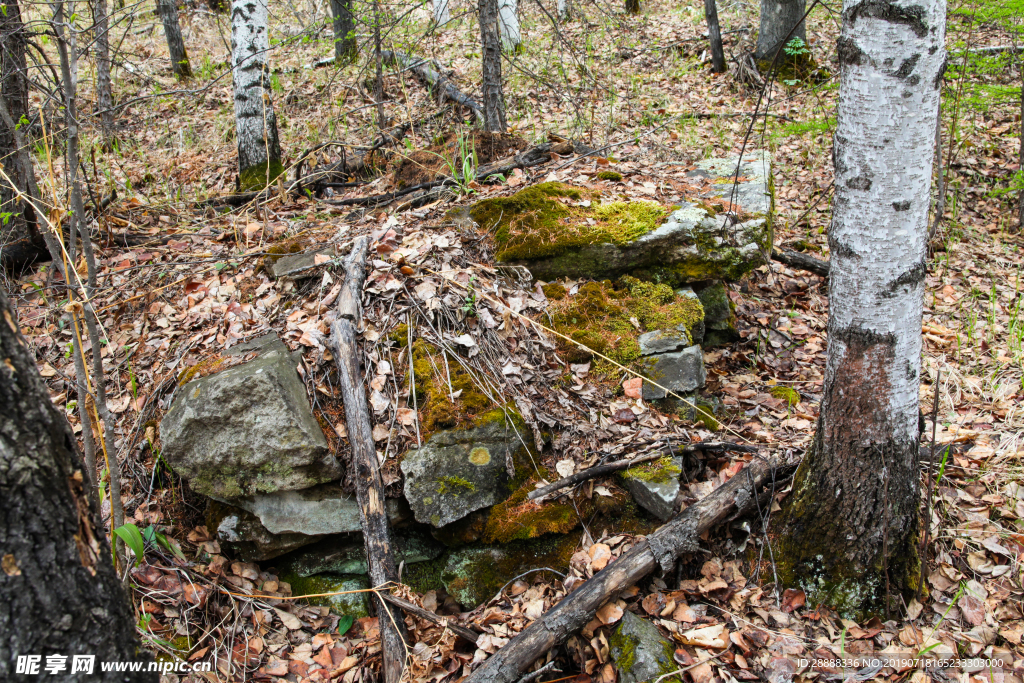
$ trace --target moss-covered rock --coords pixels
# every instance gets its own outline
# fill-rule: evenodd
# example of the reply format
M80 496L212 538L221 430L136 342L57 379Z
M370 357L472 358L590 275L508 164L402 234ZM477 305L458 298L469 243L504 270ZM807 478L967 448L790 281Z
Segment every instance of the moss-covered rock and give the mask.
M555 330L577 342L622 364L628 364L640 358L642 353L638 338L643 332L670 329L682 332L692 342L694 331L703 321L703 309L697 299L679 296L667 285L642 281L625 275L616 286L609 282L584 284L574 295L553 303L549 309ZM594 356L591 352L563 339L558 339L559 348L569 362L584 362Z
M795 390L793 388L781 385L778 385L770 388L769 392L772 397L786 401L787 405L791 407L796 406L800 401L800 394Z
M704 324L705 328L703 347L710 348L731 343L740 340L735 312L735 307L722 280L716 280L695 286L697 294L705 312Z
M417 520L440 528L461 519L472 512L504 501L523 482L515 480L529 476L528 465L531 456L519 436L525 432L525 424L507 424L503 418L469 430L453 430L435 433L421 448L410 451L402 460L401 468L405 476L404 492ZM509 475L505 465L509 460L520 463L516 478Z
M666 456L659 459L620 472L619 477L636 502L649 512L663 520L667 520L674 514L676 498L679 492L679 478L682 472L682 459L678 457L671 458Z
M720 198L732 199L731 211L720 211L699 197L675 210L648 202L614 202L601 205L595 192L558 183L544 183L526 189L510 197L484 200L471 208L470 215L481 227L495 232L496 260L527 266L535 278L546 280L586 277L598 280L633 273L643 278L672 286L712 279L735 280L763 263L772 243L773 188L768 155L752 154L739 159L713 159L702 162L692 174L710 179L711 187L707 194L721 204Z
M463 607L472 608L492 598L508 581L530 569L547 567L563 573L568 568L570 560L579 542L579 534L568 534L560 536L549 537L494 546L468 546L452 551L440 576L446 589Z
M580 522L580 514L571 503L546 502L540 503L527 498L528 493L535 489L535 479L531 479L506 500L490 509L481 538L486 543L506 543L517 540L526 540L549 534L565 534L576 528Z
M676 671L679 667L675 664L674 657L675 648L670 641L663 637L654 625L627 610L609 638L610 654L618 670L620 683L644 683L657 679L667 683L681 683L682 679L678 676L659 678L664 675Z
M368 592L361 592L371 588L367 576L356 575L320 574L305 577L295 573L286 573L279 578L290 585L293 596L305 597L304 601L310 604L329 607L334 614L351 616L357 618L369 616ZM322 595L330 593L344 593L337 595Z
M428 436L439 430L460 428L465 429L486 425L491 422L505 422L505 411L481 391L470 374L454 356L418 338L413 344L413 365L415 385L415 404L420 414L420 427L423 435ZM399 345L405 346L407 342L403 334Z
M277 560L278 566L301 577L306 577L324 573L362 575L368 573L365 545L361 535L354 534L328 537ZM403 562L407 565L434 560L443 554L444 548L428 534L417 530L392 530L392 541L396 562Z

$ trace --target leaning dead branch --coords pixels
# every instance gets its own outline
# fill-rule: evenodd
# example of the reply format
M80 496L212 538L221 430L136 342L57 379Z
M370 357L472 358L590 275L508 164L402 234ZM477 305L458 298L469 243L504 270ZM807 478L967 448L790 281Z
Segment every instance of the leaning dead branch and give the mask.
M362 356L356 338L356 327L362 319L361 309L362 289L365 279L369 240L365 235L355 240L351 253L344 262L345 276L343 287L337 298L337 319L332 323L329 345L338 368L352 454L352 466L371 583L379 586L398 581L398 574L391 543L385 507L385 494L374 443L365 387L358 361ZM398 683L402 677L406 653L404 623L400 611L389 607L378 595L378 613L385 683Z
M448 629L460 637L475 645L480 634L467 628L458 625L453 623L447 618L425 609L398 597L387 593L380 593L380 596L386 601L420 618L424 619Z
M397 64L410 71L422 82L434 91L440 100L448 99L471 110L482 125L484 118L482 107L474 100L462 92L456 87L429 61L415 58L405 53L397 51L384 50L380 53L384 63Z
M747 467L706 497L685 510L576 589L557 605L521 632L466 679L465 683L513 683L539 658L587 624L602 605L659 567L666 572L671 571L678 557L698 551L700 535L735 514L754 510L762 487L781 478L780 469L795 470L795 464L778 458L755 458Z

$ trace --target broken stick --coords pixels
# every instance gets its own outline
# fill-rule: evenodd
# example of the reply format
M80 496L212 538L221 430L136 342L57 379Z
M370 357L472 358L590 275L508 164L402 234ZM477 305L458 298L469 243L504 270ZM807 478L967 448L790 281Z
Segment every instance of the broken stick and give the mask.
M707 530L728 518L732 512L755 508L761 486L779 477L772 474L780 467L792 468L793 464L779 459L757 458L727 482L650 535L572 592L557 605L521 632L469 676L463 683L513 683L539 658L587 624L600 606L659 567L668 572L679 556L699 550L699 537Z
M351 253L344 261L345 275L344 284L337 300L337 319L331 324L330 349L338 366L352 456L353 477L360 514L371 584L379 587L399 580L391 543L385 507L385 496L373 438L366 393L359 362L361 356L356 338L356 331L361 318L361 301L370 238L364 236L355 239ZM401 612L378 599L377 610L382 650L385 683L399 683L402 677L406 654L404 620Z
M446 628L471 643L475 645L480 634L467 628L455 624L449 619L390 594L382 593L381 595L385 601L389 602L416 616L427 620Z
M630 459L624 459L588 468L540 488L530 492L526 497L531 500L535 500L563 488L640 464L663 457L665 453L660 449L654 452ZM692 454L699 451L716 452L734 451L739 452L756 452L756 447L720 442L698 442L679 450L684 454Z
M794 268L810 272L818 275L827 279L829 272L829 262L820 260L814 257L794 251L784 251L772 250L772 260L779 262Z
M471 110L482 125L484 121L483 110L479 103L463 93L440 72L440 68L435 69L433 63L427 60L417 59L405 53L397 51L383 50L381 54L382 60L386 63L398 64L415 74L427 87L435 91L439 99L448 99Z

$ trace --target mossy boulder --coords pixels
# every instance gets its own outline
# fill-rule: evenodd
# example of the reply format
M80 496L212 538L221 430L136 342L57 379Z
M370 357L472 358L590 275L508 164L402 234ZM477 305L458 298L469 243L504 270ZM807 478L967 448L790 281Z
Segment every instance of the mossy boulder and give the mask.
M772 243L772 194L771 165L767 154L748 154L742 158L704 160L692 174L709 180L710 188L705 194L722 207L732 198L732 211L721 211L699 197L675 210L649 202L602 202L596 192L559 183L542 183L508 197L479 201L469 213L482 228L494 232L497 261L526 266L536 278L548 281L563 277L603 279L614 278L631 272L647 279L677 286L692 282L715 279L735 280L764 263ZM733 186L738 162L740 182Z
M687 346L694 343L694 334L701 328L704 314L698 299L677 295L670 286L639 280L630 276L625 276L617 282L588 283L579 288L573 296L566 296L550 305L549 310L556 331L587 347L583 348L565 339L558 340L560 350L570 362L584 362L592 357L594 350L621 364L629 364L643 356L639 338L642 333L669 329L674 330L687 340Z
M626 610L622 618L609 639L610 654L619 674L619 683L643 683L657 679L665 683L681 683L681 676L659 678L680 668L674 661L675 648L672 643L661 635L656 626Z
M321 573L338 574L367 574L368 570L364 540L360 534L327 537L298 551L279 561L279 565L303 578ZM426 533L408 530L392 530L392 541L396 562L403 562L407 565L435 560L444 552L444 548Z
M565 534L579 527L581 514L586 514L583 510L578 511L572 503L538 502L527 498L528 493L535 489L536 479L531 479L507 499L491 508L484 523L481 538L486 543L506 543L518 540L527 540L549 534ZM587 507L585 502L580 505Z
M519 484L508 472L507 463L524 463L521 471L528 476L524 465L531 458L522 438L525 425L502 420L493 420L472 429L443 431L435 434L420 448L407 452L400 465L405 477L404 493L418 521L439 528L461 519L473 512L503 502Z
M447 591L464 607L472 608L492 598L506 583L527 570L545 567L564 573L580 541L579 534L567 534L499 545L485 546L468 546L451 551L440 575Z
M347 615L357 618L369 616L369 593L363 592L371 587L366 576L358 575L320 574L304 577L294 573L286 573L279 578L290 585L293 596L306 597L303 601L309 604L329 607L336 615ZM344 593L337 595L322 595L330 593Z
M329 448L323 431L311 411L304 384L298 376L294 359L278 346L270 345L264 353L253 360L189 382L179 389L175 399L160 425L164 456L175 472L186 479L194 491L209 496L228 500L242 496L300 489L341 478L342 469Z

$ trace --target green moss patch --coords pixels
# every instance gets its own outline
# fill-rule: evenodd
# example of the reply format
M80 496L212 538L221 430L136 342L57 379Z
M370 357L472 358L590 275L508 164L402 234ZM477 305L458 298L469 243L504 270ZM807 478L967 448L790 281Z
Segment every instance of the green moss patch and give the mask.
M617 181L621 181L623 177L621 173L614 171L600 171L596 176L599 180Z
M527 498L528 493L534 489L535 479L530 479L526 484L513 493L508 500L491 508L484 529L482 540L487 543L506 543L511 541L535 538L549 533L564 534L576 528L580 522L579 515L571 503L538 503Z
M599 205L599 193L555 182L548 182L529 187L509 197L489 199L479 202L471 208L470 215L477 224L495 233L496 250L495 257L497 261L544 258L558 256L585 245L608 243L622 245L633 241L657 228L669 213L668 208L652 202L615 202Z
M674 479L678 479L682 471L680 467L675 465L670 457L665 456L661 458L623 471L620 476L625 479L632 479L652 483L667 483Z
M703 319L703 309L698 301L692 298L677 295L668 285L642 281L626 275L615 286L608 282L587 284L581 287L575 295L554 303L549 310L556 331L625 366L640 358L640 348L636 338L643 332L661 329L680 328L686 330L692 340L692 328ZM592 353L563 339L559 339L560 350L570 362L584 362L592 357Z
M791 408L800 402L800 394L795 390L789 387L780 385L772 387L769 391L770 395L778 399L783 399Z
M442 429L469 428L482 425L492 421L505 419L505 412L494 404L475 384L472 377L452 354L445 352L421 339L413 342L413 366L415 381L416 404L419 411L422 431L425 436Z
M285 170L283 165L279 159L273 159L273 160L244 169L239 174L239 188L241 192L248 192L262 189L273 183Z

